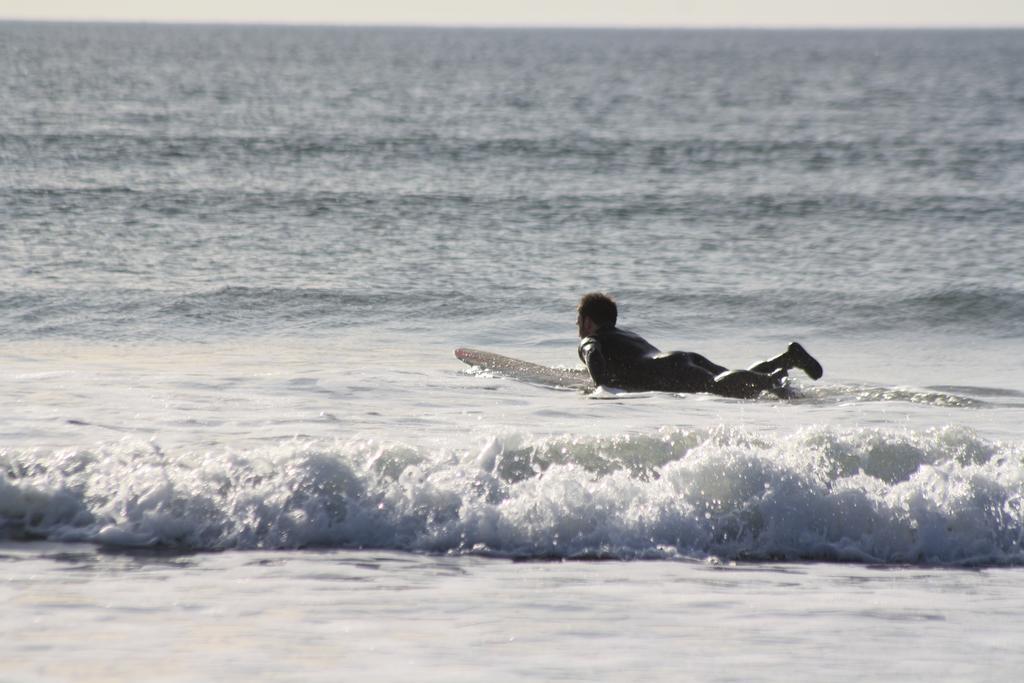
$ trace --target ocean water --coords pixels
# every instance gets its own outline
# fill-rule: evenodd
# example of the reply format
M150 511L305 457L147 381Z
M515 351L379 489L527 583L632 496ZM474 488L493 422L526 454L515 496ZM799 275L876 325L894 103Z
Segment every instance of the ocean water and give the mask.
M386 29L0 23L0 597L0 680L480 680L719 680L1010 680L1020 668L1024 587L1024 194L1024 33L1017 31L666 31ZM744 367L800 340L826 367L820 382L793 375L797 399L740 401L702 395L562 391L463 367L451 351L468 345L558 367L577 367L574 304L588 290L610 291L620 302L620 321L664 349L695 350L726 366Z

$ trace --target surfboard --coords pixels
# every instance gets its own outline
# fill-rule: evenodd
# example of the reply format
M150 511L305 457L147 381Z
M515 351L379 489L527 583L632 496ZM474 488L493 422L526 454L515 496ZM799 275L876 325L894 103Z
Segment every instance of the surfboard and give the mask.
M457 348L454 353L456 358L468 365L499 374L516 380L549 387L585 390L594 389L593 383L587 371L579 369L568 369L554 368L485 351L467 348Z

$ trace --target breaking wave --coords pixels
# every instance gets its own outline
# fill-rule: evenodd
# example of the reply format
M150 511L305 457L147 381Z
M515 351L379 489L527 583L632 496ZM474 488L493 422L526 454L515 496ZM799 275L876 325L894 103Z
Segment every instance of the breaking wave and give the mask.
M96 448L58 451L0 450L0 535L12 539L41 538L119 546L156 546L205 551L226 549L363 548L524 558L635 558L712 557L727 560L813 560L969 566L1024 564L1024 444L986 441L965 428L948 427L919 432L862 429L842 430L818 425L782 437L726 427L700 430L664 430L648 435L532 437L508 434L468 448L424 448L365 440L345 442L293 441L254 451L165 452L156 444L115 443Z

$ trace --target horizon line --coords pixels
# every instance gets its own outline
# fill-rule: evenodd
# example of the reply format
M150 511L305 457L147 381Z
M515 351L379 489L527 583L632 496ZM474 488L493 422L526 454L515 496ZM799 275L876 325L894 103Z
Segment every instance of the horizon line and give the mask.
M648 31L663 30L670 31L675 30L814 31L861 31L865 30L896 31L931 31L976 30L985 31L1004 30L1011 31L1024 29L1024 23L1004 25L996 24L896 24L870 23L845 25L829 24L786 24L770 25L748 24L581 24L477 23L355 22L277 21L222 19L155 19L1 17L0 23L92 24L129 25L202 26L317 28L365 28L481 30L641 30Z

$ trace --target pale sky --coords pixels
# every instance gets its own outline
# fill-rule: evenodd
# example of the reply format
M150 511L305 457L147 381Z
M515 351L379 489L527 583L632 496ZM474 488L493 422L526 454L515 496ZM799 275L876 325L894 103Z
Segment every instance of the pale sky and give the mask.
M89 20L331 24L531 26L758 27L956 27L1024 27L1024 0L333 0L0 0L0 19Z

